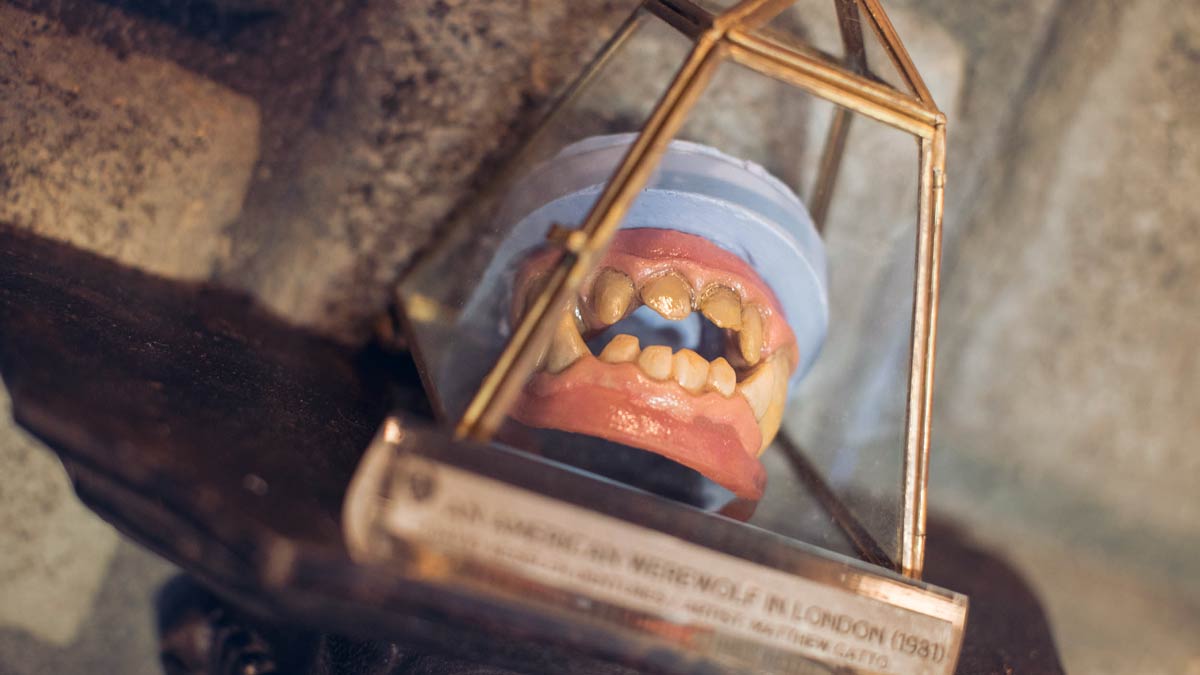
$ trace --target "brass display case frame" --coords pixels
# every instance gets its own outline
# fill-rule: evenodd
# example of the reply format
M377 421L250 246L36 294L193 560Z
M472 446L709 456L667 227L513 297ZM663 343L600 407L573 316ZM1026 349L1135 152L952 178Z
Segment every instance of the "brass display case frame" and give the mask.
M582 224L573 229L561 224L547 235L564 249L565 254L519 324L458 423L455 435L474 440L491 440L550 340L557 321L554 308L564 307L602 257L636 195L645 186L667 146L681 127L718 66L729 60L836 104L809 204L819 229L827 216L853 111L914 136L919 142L919 185L910 359L905 417L900 556L893 564L904 575L919 580L923 568L941 238L945 177L946 118L934 101L878 0L829 0L835 4L845 52L840 60L810 47L772 38L759 30L793 3L779 0L744 0L717 14L689 0L646 0L641 6L693 40L692 49ZM875 33L908 92L898 90L872 75L867 67L862 27L864 23ZM575 85L581 87L621 45L637 22L635 12Z

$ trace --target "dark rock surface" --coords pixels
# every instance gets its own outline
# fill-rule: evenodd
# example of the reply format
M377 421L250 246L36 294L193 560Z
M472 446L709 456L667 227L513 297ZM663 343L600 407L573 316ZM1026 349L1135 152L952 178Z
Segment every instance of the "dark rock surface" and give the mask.
M229 136L225 155L249 156L255 171L239 180L215 166L212 174L232 180L245 196L243 209L221 210L201 232L210 245L198 249L178 240L171 255L189 258L187 266L163 260L161 250L132 243L152 233L137 223L119 230L89 221L95 239L118 239L133 252L122 260L176 276L209 276L254 294L283 315L345 340L360 340L389 299L387 289L456 203L472 188L481 168L491 165L533 128L537 111L572 77L634 5L630 2L473 4L436 1L411 2L95 2L65 0L47 3L14 3L40 16L40 28L124 65L131 73L175 67L204 85L184 107L164 97L159 106L229 109L228 100L249 108L211 126ZM20 85L16 76L7 79L6 96L18 102L9 173L23 175L34 169L27 155L66 133L58 126L39 126L30 121L47 96ZM104 136L118 159L149 153L144 162L171 156L166 148L141 149L136 140L143 135L162 146L173 129L142 128L134 137L92 125L87 131ZM77 176L69 175L60 186L81 201L70 213L87 213L115 197L90 194ZM15 33L4 40L9 54L19 57L29 49ZM136 171L106 165L113 180L135 180ZM229 134L230 126L248 124L253 133ZM5 7L14 25L27 15ZM182 193L171 206L182 210L190 203Z

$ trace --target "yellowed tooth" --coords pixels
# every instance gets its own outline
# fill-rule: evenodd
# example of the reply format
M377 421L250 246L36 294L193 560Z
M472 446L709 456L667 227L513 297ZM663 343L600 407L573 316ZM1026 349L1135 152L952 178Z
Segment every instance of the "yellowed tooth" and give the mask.
M771 398L775 390L776 370L769 361L756 368L740 382L736 386L736 391L746 398L754 414L756 420L761 420L766 413L771 402Z
M619 334L610 340L599 355L599 360L608 363L618 363L633 362L638 359L640 348L638 337L626 334Z
M562 316L545 358L545 368L552 373L558 373L565 369L589 351L576 326L573 311L569 311Z
M758 363L761 357L763 346L763 323L762 316L757 307L753 305L746 305L742 311L742 326L737 335L741 355L747 364L752 366Z
M767 408L759 421L762 443L759 451L760 455L772 442L780 427L786 406L789 374L787 360L781 356L775 356L766 365L773 366L774 374L773 390Z
M642 350L637 361L639 367L650 377L657 380L664 380L670 378L672 366L672 354L670 348L662 345L652 345Z
M672 273L668 273L650 280L641 290L642 301L664 317L671 320L680 320L687 317L692 312L692 293L690 285L679 275Z
M716 358L709 366L705 389L712 391L716 391L728 398L733 395L736 383L736 375L731 365L723 358Z
M706 290L700 305L701 311L712 323L721 328L740 330L742 326L742 305L738 294L733 290L725 286L713 285Z
M598 276L593 287L592 301L594 313L599 321L604 325L610 325L622 319L628 311L636 292L633 282L627 275L614 269L609 268L602 271Z
M706 359L690 349L682 349L673 355L672 374L675 381L686 390L692 393L698 393L702 391L708 377L709 365Z

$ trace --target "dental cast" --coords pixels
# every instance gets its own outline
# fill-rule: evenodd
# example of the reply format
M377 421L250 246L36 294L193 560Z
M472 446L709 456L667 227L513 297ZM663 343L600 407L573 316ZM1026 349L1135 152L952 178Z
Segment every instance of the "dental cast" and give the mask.
M700 237L670 230L637 229L620 231L600 266L587 281L572 306L566 307L536 375L513 414L527 424L583 433L657 452L693 468L744 496L761 497L759 454L769 445L781 424L790 374L799 360L795 341L772 292L745 262ZM723 333L724 353L709 360L687 345L642 344L637 336L621 330L623 320L645 305L670 322L682 322L697 311ZM553 259L547 254L527 260L516 286L514 317L540 286ZM584 339L614 327L595 356Z

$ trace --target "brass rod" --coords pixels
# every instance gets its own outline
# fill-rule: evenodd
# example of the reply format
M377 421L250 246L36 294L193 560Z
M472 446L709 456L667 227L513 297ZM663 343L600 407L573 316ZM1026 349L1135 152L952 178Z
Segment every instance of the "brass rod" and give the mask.
M916 136L927 138L933 134L933 125L938 115L922 107L915 100L860 78L856 78L820 62L786 50L781 50L768 43L734 31L730 33L729 53L734 60L743 65L801 88L814 95Z
M856 0L834 0L845 55L844 61L849 68L860 75L866 72L867 60L860 16Z
M484 440L490 439L502 422L524 383L533 371L556 326L558 316L548 316L549 312L563 312L577 292L587 274L594 268L619 226L632 201L648 180L671 137L675 134L724 55L716 30L701 36L593 206L579 230L565 241L567 251L551 273L547 284L533 300L529 310L518 324L496 363L484 379L458 425L456 436Z
M714 21L714 28L722 35L732 29L742 27L745 20L750 19L754 21L764 10L769 11L773 10L776 14L782 11L792 4L795 0L742 0L717 16Z
M931 126L936 123L940 112L934 106L885 84L879 83L860 75L848 72L834 64L824 62L757 35L738 29L731 29L725 37L735 45L771 58L789 69L813 74L843 90L888 107Z
M920 101L932 106L935 104L931 95L891 22L878 0L859 0L868 16L873 29L895 67L910 89Z
M854 515L850 508L841 500L808 458L804 451L784 428L780 430L776 441L797 477L809 488L813 495L834 521L863 560L895 571L899 568L895 562Z
M721 25L727 29L736 28L740 30L752 31L765 25L781 13L795 4L795 0L753 0L738 5L724 13L718 20L724 21Z
M906 408L903 495L903 517L900 529L901 541L901 572L907 576L920 579L923 569L926 525L932 391L936 343L935 326L940 264L942 207L944 196L944 124L938 124L933 138L922 138L920 142L920 164L916 266L914 287L910 375Z
M824 234L829 209L836 184L852 118L851 110L837 105L834 109L812 193L808 201L811 214L819 234Z
M645 0L642 7L693 40L711 28L713 19L712 14L687 0Z

